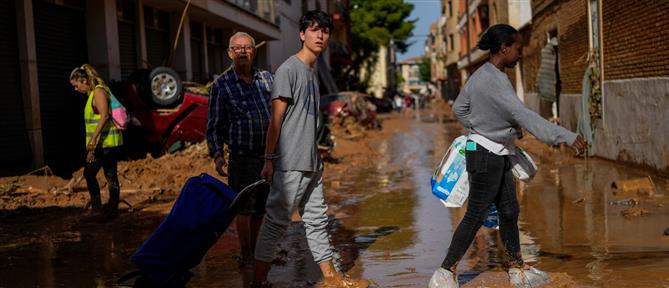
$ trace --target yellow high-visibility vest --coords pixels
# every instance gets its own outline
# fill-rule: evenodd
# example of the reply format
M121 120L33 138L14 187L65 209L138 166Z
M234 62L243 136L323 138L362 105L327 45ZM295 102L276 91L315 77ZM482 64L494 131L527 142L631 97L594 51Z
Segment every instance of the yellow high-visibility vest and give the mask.
M106 93L108 93L107 88L102 85L96 85L88 94L88 99L85 106L84 113L86 136L86 146L90 141L92 136L101 117L101 115L94 112L92 104L93 104L94 94L95 89L100 88L104 89ZM109 119L101 131L98 139L98 143L97 147L108 148L120 146L123 144L123 136L122 131L117 128L113 123L110 111L110 117Z

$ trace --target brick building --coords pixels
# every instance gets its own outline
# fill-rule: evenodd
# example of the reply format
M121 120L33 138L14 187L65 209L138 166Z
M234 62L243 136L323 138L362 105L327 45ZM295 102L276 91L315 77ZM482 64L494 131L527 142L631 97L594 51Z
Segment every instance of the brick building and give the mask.
M532 26L521 30L526 42L523 59L521 63L524 77L525 102L527 106L546 117L551 116L550 105L537 97L537 81L541 57L541 50L550 38L555 37L557 41L558 103L557 111L562 125L571 130L576 130L580 114L584 76L590 57L596 59L596 67L601 72L598 80L601 86L601 116L593 118L594 154L605 158L635 163L661 170L669 169L669 130L666 125L669 121L669 35L669 18L665 16L669 8L669 1L657 1L645 0L632 3L622 0L533 0L532 5Z
M457 17L456 30L458 31L460 43L459 56L457 67L460 71L460 75L458 82L463 86L468 77L479 67L489 59L488 51L479 50L476 46L483 32L491 26L497 24L509 24L517 28L521 29L530 24L531 17L530 4L529 0L459 0L457 7ZM519 66L511 71L507 71L514 85L518 87L523 87L523 75ZM519 89L519 96L523 99L523 89Z

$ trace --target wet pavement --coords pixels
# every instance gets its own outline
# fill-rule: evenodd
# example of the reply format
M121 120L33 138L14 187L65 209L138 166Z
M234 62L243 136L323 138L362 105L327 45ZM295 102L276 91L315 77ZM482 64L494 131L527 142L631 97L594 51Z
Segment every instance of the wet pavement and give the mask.
M530 184L518 183L518 190L521 207L521 240L524 258L531 264L550 272L566 272L581 287L669 287L669 239L661 234L669 225L669 180L651 173L657 190L653 195L615 195L610 187L613 181L648 176L644 170L597 159L576 160L565 154L526 147L538 161L539 171ZM391 129L398 120L409 126L399 132L368 140L369 146L378 153L372 164L348 167L346 173L339 173L326 180L326 193L339 195L332 205L332 240L338 252L337 265L348 274L373 280L381 287L425 287L432 273L443 260L455 227L464 214L464 208L445 209L430 192L429 179L450 142L462 132L452 120L422 114L419 121L412 117L394 116L385 122L386 129ZM144 212L123 215L120 219L104 224L75 224L79 210L54 208L2 215L0 253L0 287L112 287L119 276L134 269L128 258L157 225L162 217L158 212ZM296 222L289 228L269 277L280 287L311 287L319 281L319 270L311 259L300 224ZM238 268L233 258L239 253L233 226L210 251L201 265L195 268L190 287L243 287L250 277L250 270ZM461 271L459 282L465 283L484 271L502 271L504 260L497 231L483 227L457 270ZM631 206L649 212L637 217L624 217L623 212ZM618 205L631 203L630 198L636 198L637 206Z

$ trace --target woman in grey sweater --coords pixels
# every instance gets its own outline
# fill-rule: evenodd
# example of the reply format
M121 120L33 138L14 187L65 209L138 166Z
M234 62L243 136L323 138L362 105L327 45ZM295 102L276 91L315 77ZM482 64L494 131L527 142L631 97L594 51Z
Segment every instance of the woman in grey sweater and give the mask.
M507 24L499 24L491 27L484 33L478 45L479 50L490 50L490 60L473 73L456 100L453 109L455 116L468 132L468 139L465 150L466 168L470 176L470 193L466 214L454 233L447 255L439 269L435 271L429 284L429 288L446 287L458 287L455 269L482 224L491 203L495 204L499 212L500 233L509 261L509 276L512 287L531 287L551 282L547 274L524 263L520 251L518 222L519 206L516 198L515 181L510 170L511 166L508 156L516 153L515 140L521 137L521 128L525 129L544 142L550 144L567 143L579 154L585 151L587 145L580 136L548 121L524 106L517 96L508 76L504 72L504 68L513 68L522 56L521 38L517 30Z

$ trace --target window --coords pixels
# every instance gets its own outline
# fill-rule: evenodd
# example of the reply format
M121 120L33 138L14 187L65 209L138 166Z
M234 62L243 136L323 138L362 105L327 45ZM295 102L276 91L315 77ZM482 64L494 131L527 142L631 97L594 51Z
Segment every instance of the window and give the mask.
M482 5L479 9L479 15L481 27L481 30L484 31L488 28L490 24L489 17L489 13L488 6L486 5Z
M452 1L449 0L448 3L448 9L449 17L453 17L453 10Z
M449 36L449 45L450 43L449 51L453 51L454 49L454 35L451 33Z

